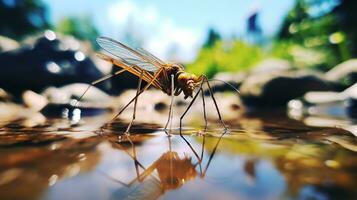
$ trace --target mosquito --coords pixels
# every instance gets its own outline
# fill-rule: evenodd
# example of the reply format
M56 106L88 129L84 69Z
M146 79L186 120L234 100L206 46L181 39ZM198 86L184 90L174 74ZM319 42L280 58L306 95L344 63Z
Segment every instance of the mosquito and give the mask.
M183 113L180 118L180 134L182 137L182 122L185 116L201 92L203 100L203 108L205 124L205 130L207 127L207 121L203 87L206 84L215 107L220 122L226 131L227 127L222 119L221 113L219 109L211 87L208 78L203 74L199 76L186 72L181 64L175 63L168 63L163 61L147 51L140 48L131 48L119 42L107 37L98 37L96 41L99 45L106 53L98 53L98 56L102 59L112 63L114 65L122 69L112 74L108 75L91 83L79 99L80 100L89 89L92 86L127 71L136 76L139 77L136 95L123 107L113 119L112 121L116 119L128 106L134 102L134 109L132 118L124 134L129 134L130 129L136 117L136 109L139 96L151 86L152 86L171 96L168 118L164 129L166 134L170 135L172 123L170 123L169 134L167 131L168 125L170 121L172 122L174 97L183 94L185 100L189 97L192 98L191 102ZM143 87L141 87L143 79L148 84ZM193 93L197 90L195 94Z

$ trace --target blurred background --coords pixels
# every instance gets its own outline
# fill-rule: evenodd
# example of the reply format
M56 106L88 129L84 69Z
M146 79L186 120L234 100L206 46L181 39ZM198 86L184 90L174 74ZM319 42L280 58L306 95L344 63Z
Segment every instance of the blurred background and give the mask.
M293 62L299 67L318 67L325 70L356 55L355 39L355 27L353 23L356 7L355 3L341 0L290 0L282 2L278 1L255 1L249 2L224 0L218 4L212 1L184 1L174 4L163 1L93 1L89 4L85 1L66 1L36 0L32 1L10 0L2 0L1 5L1 35L19 41L34 34L49 30L66 35L70 35L80 40L92 42L93 46L97 47L94 40L99 34L111 37L132 46L141 46L163 59L187 63L193 71L214 73L214 65L221 66L215 71L234 71L247 69L264 58L273 57L286 59ZM225 61L213 60L219 52L224 53Z
M134 190L145 194L156 185L155 195L164 195L163 199L259 199L357 199L357 82L357 1L347 0L205 0L157 1L137 0L0 0L0 199L119 199ZM187 146L181 137L166 137L162 130L168 117L170 97L161 91L153 89L144 92L139 98L137 117L129 136L123 135L132 117L133 107L129 107L113 122L113 116L136 95L138 77L125 73L95 85L77 102L93 81L120 70L95 55L101 50L95 41L98 36L110 37L135 48L141 47L165 61L182 63L188 72L208 75L224 121L229 127L229 134L222 135L222 129L213 103L205 86L208 126L206 130L202 107L202 96L198 97L183 121L183 129L179 129L179 118L191 101L178 96L175 100L172 134L183 133L193 146ZM120 186L119 181L138 173L137 161L132 160L136 150L138 160L160 177L162 183L139 181L131 188ZM203 169L191 150L201 150L202 166L211 163L206 179L197 173ZM168 174L172 173L171 160L176 159L174 171L178 178L169 183ZM230 84L239 89L239 94L228 85L217 79Z
M303 97L310 103L330 102L350 100L356 96L356 89L347 90L356 82L356 71L357 37L357 27L353 24L356 17L357 3L345 0L292 0L280 1L276 0L236 1L223 0L218 3L214 1L181 1L177 3L162 1L94 0L89 3L83 0L76 1L32 0L0 0L0 7L0 63L1 67L0 84L2 91L2 99L10 98L16 102L23 102L30 107L39 102L25 97L37 94L45 96L47 102L67 104L85 90L85 85L72 85L76 83L89 83L118 69L99 59L94 54L100 50L94 39L99 36L107 36L134 47L142 47L165 61L179 62L185 65L187 71L199 75L203 73L209 77L223 80L229 82L241 90L240 98L246 108L284 106L288 105L299 110L304 102L288 102L293 99ZM127 74L96 85L103 97L108 94L116 96L128 88L136 88L137 78ZM216 83L214 87L215 91L228 91L229 87ZM313 94L306 97L306 93L311 91L329 91L330 93ZM343 111L344 115L350 115L351 111ZM29 90L34 93L23 93ZM347 105L355 105L354 101Z

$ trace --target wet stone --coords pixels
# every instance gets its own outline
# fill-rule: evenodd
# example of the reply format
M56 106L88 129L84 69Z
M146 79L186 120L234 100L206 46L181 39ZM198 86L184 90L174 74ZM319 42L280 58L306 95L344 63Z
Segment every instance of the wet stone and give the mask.
M326 79L333 81L337 81L347 86L351 86L353 84L357 82L357 59L351 59L339 64L333 68L325 74Z
M275 72L259 74L254 74L247 77L243 82L240 88L241 97L244 104L245 105L251 108L258 107L274 107L285 106L288 101L295 98L300 97L307 92L312 91L335 91L342 88L336 83L330 81L324 80L322 76L318 74L314 73L301 71L297 72Z

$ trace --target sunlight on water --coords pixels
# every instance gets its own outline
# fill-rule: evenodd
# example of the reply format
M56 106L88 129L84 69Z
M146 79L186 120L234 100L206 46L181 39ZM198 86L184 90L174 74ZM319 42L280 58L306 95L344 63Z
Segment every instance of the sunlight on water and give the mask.
M59 119L47 120L45 124L33 127L25 127L22 121L10 122L1 129L0 166L0 195L6 199L159 199L304 199L308 198L321 199L332 199L344 195L356 198L356 145L354 137L339 129L306 127L295 121L275 119L279 123L266 119L248 117L233 121L229 132L224 133L220 127L210 126L205 135L200 128L185 128L183 132L185 139L179 136L179 129L174 129L172 137L168 137L157 125L137 124L133 126L133 134L129 136L120 135L125 129L125 123L118 121L102 132L97 131L101 121L88 118L77 124ZM89 126L91 120L99 124L93 123Z

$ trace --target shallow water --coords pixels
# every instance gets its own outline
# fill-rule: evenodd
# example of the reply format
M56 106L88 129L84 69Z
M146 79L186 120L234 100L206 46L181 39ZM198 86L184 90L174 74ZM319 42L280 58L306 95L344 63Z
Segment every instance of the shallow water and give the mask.
M0 137L0 199L159 199L338 199L357 199L357 143L355 137L347 131L337 128L309 127L300 122L290 119L283 114L274 114L267 112L254 116L242 116L226 121L230 126L229 132L224 132L220 126L211 122L205 135L202 127L195 126L195 120L188 122L183 131L185 139L179 136L179 130L175 127L172 137L167 137L160 125L136 123L130 136L121 135L126 127L126 122L117 121L102 131L99 127L108 121L108 117L100 116L82 119L79 123L62 119L47 119L38 124L28 119L1 122Z

